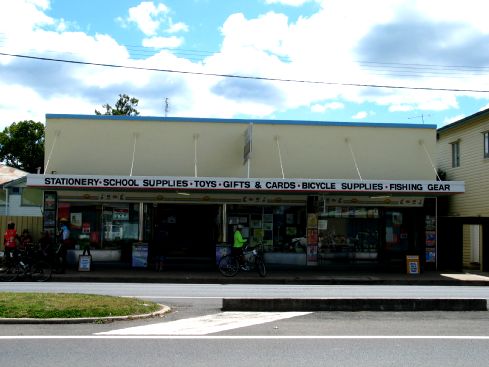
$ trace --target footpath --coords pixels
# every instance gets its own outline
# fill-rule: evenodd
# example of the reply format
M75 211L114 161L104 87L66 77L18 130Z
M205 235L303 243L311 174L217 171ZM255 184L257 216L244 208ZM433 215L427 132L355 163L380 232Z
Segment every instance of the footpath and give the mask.
M269 268L267 277L260 277L257 272L240 272L234 277L224 277L217 269L211 268L166 269L160 272L137 268L109 268L95 265L90 271L80 271L70 268L63 274L53 274L51 281L66 282L142 283L183 283L206 284L291 284L318 285L398 285L413 286L418 285L435 286L489 286L489 273L471 271L467 272L440 272L430 271L417 274L409 274L386 272L336 272L319 269L302 268L292 269ZM484 298L377 298L284 298L223 298L222 311L394 311L488 311L488 299ZM94 322L90 319L43 319L39 320L27 319L0 319L0 323L67 323ZM134 319L144 317L151 317L155 315L134 315L127 318ZM169 307L164 307L163 314L170 311Z
M267 269L267 277L260 277L256 271L242 272L233 277L225 277L216 269L201 269L197 268L179 269L168 269L158 272L147 269L131 268L107 268L94 266L90 271L81 271L70 269L64 274L54 274L51 281L68 282L105 282L150 283L187 283L210 284L301 284L346 285L404 285L489 286L489 273L479 272L441 272L429 271L418 274L409 274L385 272L336 272L319 269L300 268L296 269L289 269L273 268Z

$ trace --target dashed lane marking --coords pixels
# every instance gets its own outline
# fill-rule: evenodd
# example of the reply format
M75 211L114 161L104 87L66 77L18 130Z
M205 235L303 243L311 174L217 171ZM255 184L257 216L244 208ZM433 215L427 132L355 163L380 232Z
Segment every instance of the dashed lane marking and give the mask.
M149 325L140 326L109 331L95 334L96 335L130 335L134 336L141 335L204 335L255 325L306 315L312 312L224 312L216 314L167 322L161 322Z

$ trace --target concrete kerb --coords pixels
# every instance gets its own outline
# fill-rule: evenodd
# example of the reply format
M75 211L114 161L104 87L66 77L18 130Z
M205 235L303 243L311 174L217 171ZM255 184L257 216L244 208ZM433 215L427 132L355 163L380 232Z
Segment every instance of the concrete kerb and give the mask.
M171 308L165 305L160 305L161 309L152 313L135 315L118 316L100 317L69 318L0 318L0 324L70 324L93 323L107 323L117 321L122 321L142 319L157 317L160 317L171 311Z
M222 311L270 311L281 312L294 311L298 312L331 311L395 311L399 312L412 311L487 311L487 299L459 298L438 298L434 299L414 298L315 298L311 299L299 298L224 298L222 304Z

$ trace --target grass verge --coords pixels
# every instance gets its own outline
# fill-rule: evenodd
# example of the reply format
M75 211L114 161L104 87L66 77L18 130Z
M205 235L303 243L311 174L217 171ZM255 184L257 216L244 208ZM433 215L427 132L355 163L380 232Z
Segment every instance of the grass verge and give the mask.
M86 294L48 293L28 293L2 292L0 295L0 318L65 318L126 316L151 313L157 311L161 308L157 303L137 299Z

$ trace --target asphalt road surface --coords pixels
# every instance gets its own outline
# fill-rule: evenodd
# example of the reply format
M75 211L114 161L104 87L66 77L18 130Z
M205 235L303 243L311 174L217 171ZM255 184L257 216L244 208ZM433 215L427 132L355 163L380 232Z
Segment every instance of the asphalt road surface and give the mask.
M349 286L232 285L57 283L6 283L0 285L0 290L92 293L145 298L170 306L173 311L163 317L141 320L72 325L0 325L0 366L7 366L195 366L444 366L486 366L489 359L489 312L305 312L301 313L241 312L221 312L222 297L452 297L489 298L489 290L485 287Z

